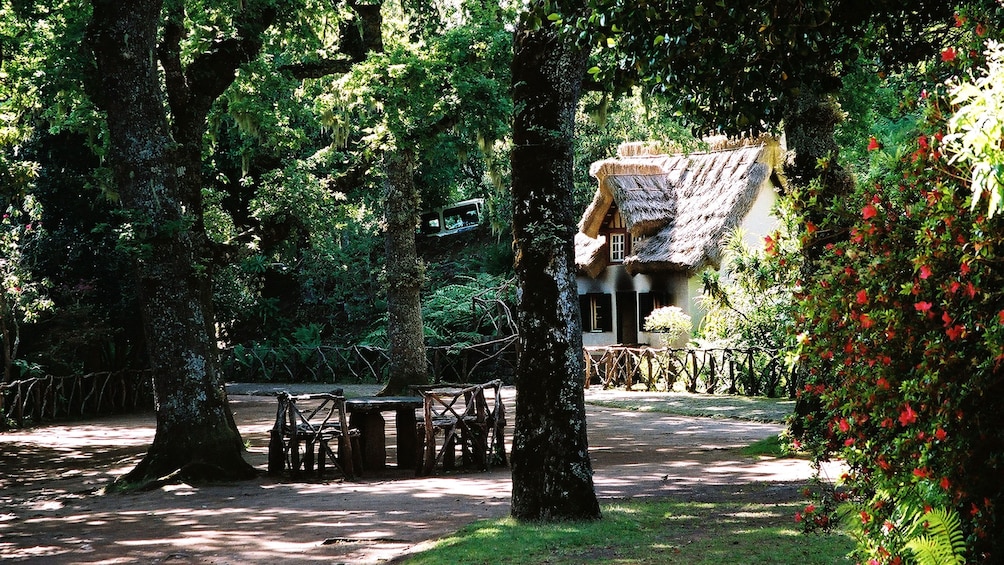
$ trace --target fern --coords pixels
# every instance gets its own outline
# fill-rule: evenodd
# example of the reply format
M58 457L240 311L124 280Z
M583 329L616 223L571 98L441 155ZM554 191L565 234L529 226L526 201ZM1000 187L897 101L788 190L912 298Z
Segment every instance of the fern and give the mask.
M926 523L926 533L913 538L906 543L906 548L912 552L916 558L919 565L966 565L964 555L966 547L960 519L957 512L940 508L935 508L921 516L915 524L914 531L924 529Z

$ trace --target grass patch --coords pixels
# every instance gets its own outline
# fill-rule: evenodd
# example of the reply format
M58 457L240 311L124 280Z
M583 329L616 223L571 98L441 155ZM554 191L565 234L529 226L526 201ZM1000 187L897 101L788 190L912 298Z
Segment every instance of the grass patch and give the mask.
M603 506L603 519L595 522L550 524L520 524L510 518L477 522L438 542L433 548L406 558L402 563L417 565L449 563L468 564L516 564L535 563L564 564L597 563L602 564L757 565L796 563L800 565L829 565L851 562L846 557L854 544L843 534L805 535L796 530L793 516L801 503L706 503L665 501L647 502L630 501Z
M741 452L744 456L751 457L771 457L778 458L787 457L791 455L778 435L772 435L743 448Z
M787 399L725 395L710 395L673 392L663 393L612 391L587 392L586 402L595 405L627 410L648 411L684 416L694 416L728 418L765 422L782 423L787 416L793 412L795 401Z

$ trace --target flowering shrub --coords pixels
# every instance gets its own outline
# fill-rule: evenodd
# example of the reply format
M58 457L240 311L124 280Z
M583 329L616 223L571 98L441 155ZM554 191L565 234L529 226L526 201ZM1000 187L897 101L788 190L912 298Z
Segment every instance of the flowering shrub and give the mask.
M826 223L812 228L833 237L816 260L799 296L800 360L809 370L809 382L800 392L800 409L792 431L819 461L838 455L849 467L834 498L812 503L799 517L805 523L828 525L836 516L819 513L846 499L840 510L858 541L857 556L861 562L878 565L908 563L916 559L906 545L917 536L910 525L922 512L943 507L960 515L970 562L1000 562L1004 557L1004 516L997 511L1004 503L1004 426L999 425L1004 409L1004 219L971 206L970 171L947 161L943 140L953 111L939 93L925 94L926 112L908 144L869 140L869 150L886 153L889 171L872 182L860 182L851 196L834 203L825 211ZM815 240L807 227L801 237L807 246ZM945 62L955 61L958 55L953 51Z
M664 334L661 337L666 347L671 346L684 337L689 337L692 327L692 319L678 307L674 306L655 308L645 319L644 326L645 331Z

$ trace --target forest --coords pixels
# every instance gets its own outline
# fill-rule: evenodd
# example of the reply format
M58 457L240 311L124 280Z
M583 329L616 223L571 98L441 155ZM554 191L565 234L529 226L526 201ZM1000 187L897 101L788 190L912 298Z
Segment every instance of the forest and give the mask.
M207 452L232 454L217 465L222 478L247 476L222 384L233 377L331 379L306 361L320 346L389 350L385 387L392 392L428 382L426 347L468 345L516 335L521 345L513 379L518 390L537 393L516 411L512 514L529 520L597 517L584 449L581 336L570 242L595 187L588 164L613 155L622 141L651 140L693 151L706 135L784 135L791 190L780 199L781 226L761 252L738 250L730 278L708 280L708 321L693 337L775 347L805 376L789 439L820 461L839 456L850 466L847 476L798 517L808 529L829 527L852 506L860 562L905 564L923 543L991 564L1004 552L999 475L1004 459L1004 436L996 424L1004 392L1004 312L1001 305L1001 196L1004 192L1004 49L1000 44L1004 7L999 1L758 1L737 6L722 0L492 2L481 0L256 0L228 1L0 0L0 310L4 383L50 375L151 371L159 425L151 452L126 480L143 481L170 474ZM469 199L483 199L483 220L475 231L438 238L416 235L420 212ZM948 543L904 526L943 515ZM540 469L540 451L549 451L569 469ZM263 358L286 373L259 371Z

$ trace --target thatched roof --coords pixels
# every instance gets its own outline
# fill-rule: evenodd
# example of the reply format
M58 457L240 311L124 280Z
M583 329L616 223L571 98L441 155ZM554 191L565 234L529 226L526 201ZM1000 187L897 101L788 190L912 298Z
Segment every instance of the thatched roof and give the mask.
M576 261L579 268L590 276L596 276L606 265L606 256L600 252L604 242L598 236L608 211L615 204L632 237L648 236L645 240L636 242L630 256L624 259L625 268L631 273L681 270L693 272L707 265L718 265L723 238L745 218L762 186L771 177L784 184L780 166L783 152L776 139L764 136L756 139L735 141L716 139L709 151L686 154L664 154L650 144L622 144L617 158L595 162L589 172L598 179L598 188L593 201L582 217L576 239Z
M606 250L605 246L606 240L606 236L599 236L595 238L591 238L580 232L575 235L575 260L577 265L590 277L594 278L600 274L607 264L602 259Z

